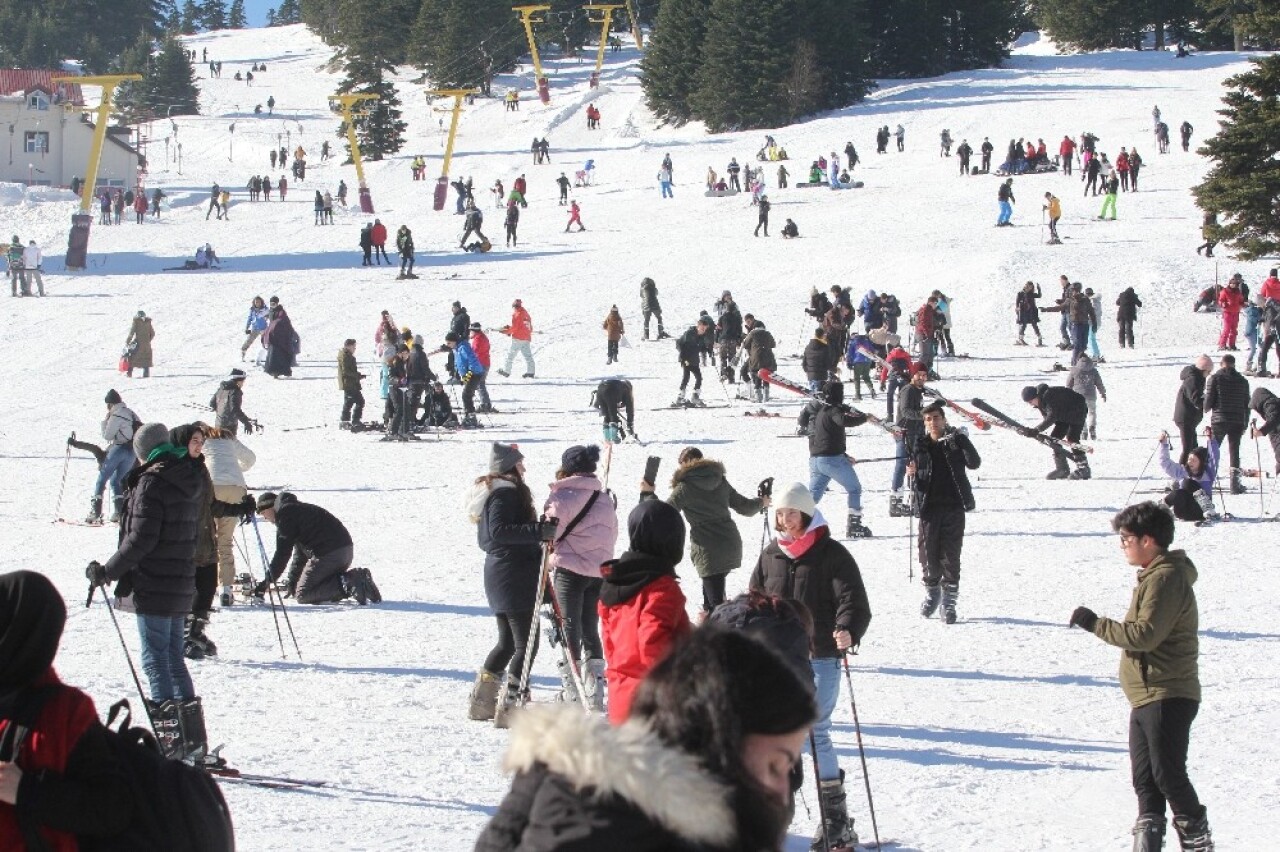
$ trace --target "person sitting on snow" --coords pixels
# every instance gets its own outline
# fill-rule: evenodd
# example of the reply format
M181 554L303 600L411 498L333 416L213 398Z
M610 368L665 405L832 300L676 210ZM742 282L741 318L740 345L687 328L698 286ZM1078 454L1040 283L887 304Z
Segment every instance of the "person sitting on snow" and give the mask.
M797 238L799 235L798 228L792 220L788 218L781 232L783 238L788 239Z
M1164 497L1164 503L1170 507L1177 519L1191 522L1215 521L1220 518L1214 507L1212 493L1219 462L1220 442L1209 441L1207 447L1198 447L1188 453L1185 466L1171 459L1168 432L1162 432L1159 437L1158 451L1161 468L1172 481L1174 489Z

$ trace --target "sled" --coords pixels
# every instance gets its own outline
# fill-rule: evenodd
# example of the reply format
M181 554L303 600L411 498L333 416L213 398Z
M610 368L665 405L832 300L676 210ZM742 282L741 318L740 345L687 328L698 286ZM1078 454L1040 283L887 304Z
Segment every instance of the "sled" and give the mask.
M1059 171L1059 167L1056 156L1053 161L1045 162L1038 162L1034 167L1021 170L1022 171L1010 171L1008 162L1004 163L994 171L995 175L1003 177L1012 176L1016 177L1020 176L1053 173Z

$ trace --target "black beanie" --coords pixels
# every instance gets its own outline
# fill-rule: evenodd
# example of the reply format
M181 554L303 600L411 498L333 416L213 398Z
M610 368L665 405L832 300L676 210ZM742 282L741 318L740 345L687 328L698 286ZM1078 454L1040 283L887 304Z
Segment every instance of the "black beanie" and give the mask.
M1038 397L1038 389L1034 386L1027 385L1022 389L1021 396L1023 401L1029 403Z
M118 392L114 389L110 389L107 393L104 400L107 405L113 405L122 402L122 399Z
M7 716L18 695L48 670L54 659L65 622L66 610L64 601L49 579L42 574L23 570L0 575L0 716Z
M566 475L595 473L600 457L600 448L594 445L588 446L579 445L568 448L562 455L561 470Z
M842 403L844 398L844 391L843 384L838 380L831 380L824 385L822 391L827 402L838 405Z

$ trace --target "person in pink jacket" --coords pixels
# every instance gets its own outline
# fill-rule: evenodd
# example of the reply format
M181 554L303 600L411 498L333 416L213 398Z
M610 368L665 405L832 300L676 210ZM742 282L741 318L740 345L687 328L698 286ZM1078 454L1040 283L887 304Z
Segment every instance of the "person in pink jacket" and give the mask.
M601 589L601 565L612 559L618 533L615 504L595 472L600 459L599 446L572 446L564 452L556 482L552 483L544 514L559 521L551 558L554 575L554 591L562 615L569 654L580 671L588 704L601 713L605 707L604 655L600 637L597 608ZM562 684L561 699L568 702L580 701L572 671L563 657L559 662Z
M1228 282L1226 286L1219 295L1218 301L1222 314L1222 330L1220 334L1218 345L1220 350L1236 351L1238 323L1240 312L1245 302L1245 297L1241 288L1242 276L1237 272Z

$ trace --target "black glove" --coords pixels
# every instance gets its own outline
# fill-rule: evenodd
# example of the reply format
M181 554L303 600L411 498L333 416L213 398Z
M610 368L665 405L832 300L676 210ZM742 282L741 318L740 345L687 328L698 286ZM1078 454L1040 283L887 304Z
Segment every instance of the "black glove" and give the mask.
M252 434L254 430L254 421L249 421L244 424L246 434Z
M1036 434L1035 430L1025 426L1019 426L1017 430L1019 434L1028 437L1032 437Z
M1099 618L1093 611L1086 607L1080 606L1075 609L1070 618L1069 622L1069 626L1078 626L1092 633Z
M558 518L548 518L544 516L538 523L538 531L539 539L546 544L555 541L557 527L559 522Z
M238 505L238 514L243 520L247 521L253 517L256 513L256 502L252 495L246 495Z
M95 587L104 585L109 581L104 567L97 560L89 562L85 570L85 575L90 583L91 587Z

